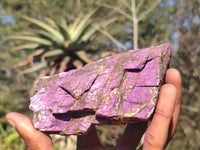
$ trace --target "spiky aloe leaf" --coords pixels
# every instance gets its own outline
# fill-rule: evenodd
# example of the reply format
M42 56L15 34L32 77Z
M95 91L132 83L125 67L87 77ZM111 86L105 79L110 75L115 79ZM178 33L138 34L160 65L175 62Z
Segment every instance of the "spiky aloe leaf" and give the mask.
M93 40L91 39L95 36L93 36L97 31L97 29L95 28L91 28L90 30L85 33L81 39L81 42L86 42L90 40ZM99 28L104 28L110 24L116 21L117 20L119 19L115 17L101 22L99 23L93 24L96 26L101 27Z
M48 32L53 36L59 40L57 41L61 41L59 42L64 43L64 38L61 33L60 33L49 25L46 24L36 19L27 17L28 16L24 16L23 18L28 21L32 23L33 23L38 26L44 30Z
M37 36L37 32L36 34L35 30L31 31L26 31L20 32L16 35L30 36Z
M56 29L58 29L57 25L55 21L48 17L44 17L44 20L51 26Z
M30 61L32 60L28 59L23 61L22 61L18 63L16 63L18 64L14 66L14 68L17 67L25 66L26 65L32 62Z
M72 40L73 42L77 40L79 37L79 36L83 34L84 30L86 30L88 25L87 24L89 20L92 16L93 14L94 16L94 13L98 10L96 9L94 10L89 13L85 15L86 16L82 18L75 30L72 35L71 34Z
M56 41L56 40L50 33L43 30L31 30L33 31L26 32L22 32L18 33L18 35L25 36L30 36L42 38L52 41ZM57 43L59 43L58 41Z
M49 32L43 31L34 31L35 36L43 38L51 41L57 44L57 45L61 45L64 43L62 43L57 39L50 34Z
M60 66L58 71L59 73L64 71L67 67L68 62L69 64L70 58L71 57L67 56L65 57L64 57L60 64Z
M117 17L113 17L111 18L100 22L99 26L103 28L118 20L120 19Z
M34 49L38 47L40 45L36 43L28 43L30 44L26 44L17 46L11 48L12 51L15 51L23 49Z
M38 64L24 70L20 72L22 74L26 74L38 71L42 69L47 66L46 62L42 62Z
M50 57L59 56L63 54L64 53L63 50L59 49L55 49L44 53L41 58L43 62L44 60L45 62L45 58Z
M34 57L43 53L44 51L44 49L39 49L35 51L28 56L28 59L25 60L18 63L15 67L19 67L27 65L27 64L32 63L33 64L34 63L33 60Z
M74 33L77 27L83 16L80 14L74 21L73 23L69 25L69 31L70 35Z
M16 35L12 35L14 36L9 36L8 39L12 39L21 40L29 41L37 43L44 45L50 46L51 44L52 46L52 42L43 38L30 36Z
M65 39L65 40L70 41L71 39L70 31L69 31L67 23L65 19L61 18L60 20L60 24L58 24L58 26L61 31L62 32Z
M77 50L76 55L79 55L77 56L83 60L83 61L87 63L91 63L92 61L92 60L88 58L90 57L88 57L86 52L83 50L82 51L78 51Z

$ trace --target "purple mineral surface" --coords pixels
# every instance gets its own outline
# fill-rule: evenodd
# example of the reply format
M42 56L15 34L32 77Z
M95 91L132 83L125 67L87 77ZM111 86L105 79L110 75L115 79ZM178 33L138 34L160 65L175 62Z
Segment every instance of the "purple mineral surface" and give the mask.
M35 127L44 132L55 133L65 135L79 135L87 133L88 128L93 124L119 124L132 123L136 121L145 121L149 120L153 113L156 106L160 87L163 84L166 71L168 67L171 53L171 44L167 43L156 47L132 50L127 52L108 57L86 65L82 68L69 71L70 72L65 72L52 76L47 76L36 82L36 93L30 100L30 104L29 108L33 111L35 115L33 121Z

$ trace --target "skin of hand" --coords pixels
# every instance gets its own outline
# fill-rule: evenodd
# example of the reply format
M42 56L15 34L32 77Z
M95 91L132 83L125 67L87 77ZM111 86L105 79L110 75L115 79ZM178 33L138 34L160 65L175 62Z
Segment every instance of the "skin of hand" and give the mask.
M83 136L78 136L77 145L77 150L108 150L112 149L125 150L132 150L136 148L141 138L145 131L146 131L143 145L138 149L147 150L162 150L166 147L168 143L172 138L175 133L178 121L179 114L182 96L181 79L180 73L174 69L168 69L166 73L165 84L161 87L160 94L157 106L153 117L147 129L147 122L140 122L132 124L128 124L126 129L123 134L120 138L115 148L111 148L105 147L100 143L95 130L94 126L90 128L89 133ZM14 127L25 142L27 150L55 150L50 136L34 128L31 119L24 115L16 112L12 112L7 114L6 118L9 123Z

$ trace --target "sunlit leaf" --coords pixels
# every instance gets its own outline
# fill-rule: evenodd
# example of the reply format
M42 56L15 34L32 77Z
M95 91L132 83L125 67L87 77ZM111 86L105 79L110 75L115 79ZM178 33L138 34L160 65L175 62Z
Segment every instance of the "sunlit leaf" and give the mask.
M90 57L88 57L86 52L83 50L81 51L77 51L76 53L80 59L81 58L84 62L89 63L93 62L92 61L92 60L88 58Z
M19 73L24 74L26 74L38 71L42 69L48 65L44 62L42 62L38 64L24 70Z
M69 32L71 36L75 31L77 27L83 16L80 14L74 21L73 23L69 25Z
M44 49L39 49L37 50L36 50L28 56L30 57L28 58L32 57L42 54L44 51Z
M15 51L23 49L34 49L38 47L40 45L36 43L30 43L28 44L21 45L19 46L15 46L10 49L13 51Z
M55 21L48 17L44 17L44 20L51 26L57 29L58 29L57 25Z
M92 15L94 15L94 13L98 10L96 9L92 11L84 16L79 23L76 28L74 32L73 33L72 37L72 41L76 41L86 28L87 26L87 24Z
M30 63L34 64L32 63L34 63L33 60L34 57L43 53L44 51L44 49L41 49L37 50L32 53L27 57L29 58L25 60L20 62L15 66L13 67L19 67L24 66Z
M16 35L12 35L14 36L10 36L8 37L9 39L22 40L34 42L44 45L52 45L52 42L43 38L30 36Z
M31 63L32 60L28 59L20 62L15 66L13 67L19 67L24 66L30 63Z
M59 49L54 49L56 50L52 50L44 53L45 57L49 57L61 55L64 53L63 50Z
M60 24L58 24L59 28L63 34L63 35L65 38L65 40L69 40L67 41L71 40L71 38L70 34L66 20L61 18L60 20Z
M73 63L74 66L78 69L82 68L83 66L83 62L79 60L74 60Z
M49 25L46 24L36 19L27 17L28 16L24 16L24 20L25 19L30 22L33 23L41 28L46 31L50 33L51 34L61 42L64 42L64 38L61 33L60 33Z
M106 20L101 21L99 24L99 26L104 28L105 27L118 20L120 19L117 17L113 17L111 18L110 18Z
M59 49L55 49L44 53L41 57L41 60L44 61L45 61L45 58L49 57L53 57L62 55L64 53L63 50Z
M31 30L33 31L29 31L19 32L18 35L31 36L37 36L37 32L36 34L35 30Z
M48 32L44 31L34 31L36 37L37 35L38 37L46 39L56 43L56 44L60 45L64 44L58 40Z
M92 28L91 26L90 30L85 33L81 39L81 42L86 42L90 40L93 40L91 39L95 36L93 36L97 31L97 29L96 28ZM102 21L99 23L93 24L96 26L104 28L110 24L116 21L117 20L119 19L115 17L112 18L107 20Z
M67 67L68 62L69 64L70 59L70 58L71 57L67 56L61 61L60 66L58 72L58 73L63 72Z
M31 30L33 31L25 32L21 32L16 35L25 36L29 36L43 38L51 41L55 41L56 43L60 43L60 41L56 40L56 38L50 34L50 33L43 30Z

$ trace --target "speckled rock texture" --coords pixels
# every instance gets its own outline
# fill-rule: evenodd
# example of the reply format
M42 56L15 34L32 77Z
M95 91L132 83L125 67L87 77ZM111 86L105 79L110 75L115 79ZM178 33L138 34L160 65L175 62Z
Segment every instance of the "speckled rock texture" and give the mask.
M35 115L33 121L35 127L42 131L50 133L55 133L63 135L77 135L86 134L89 128L93 124L115 124L115 125L128 123L132 123L136 121L145 121L149 120L153 113L156 106L159 95L159 90L164 81L165 74L168 67L172 49L171 48L171 44L167 43L156 47L132 50L127 52L111 56L86 65L82 68L60 73L56 75L43 77L43 78L35 83L36 87L36 94L30 98L30 104L29 108L33 111Z

